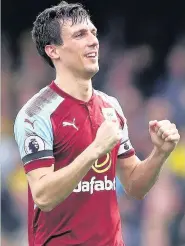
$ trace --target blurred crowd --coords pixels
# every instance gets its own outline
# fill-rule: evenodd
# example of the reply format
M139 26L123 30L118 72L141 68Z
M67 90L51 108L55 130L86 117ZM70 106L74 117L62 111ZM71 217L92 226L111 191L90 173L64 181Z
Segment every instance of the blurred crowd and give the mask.
M152 65L156 55L151 46L146 44L126 48L114 45L110 42L111 38L102 36L100 46L100 71L93 79L95 88L102 90L118 99L128 122L130 138L138 156L142 159L148 156L152 148L148 130L148 122L155 119L157 120L168 119L174 122L180 131L181 139L177 147L166 163L161 173L160 178L144 200L137 201L127 196L118 179L117 182L117 194L123 226L123 235L127 246L185 246L185 37L179 40L171 46L164 60L165 71L154 82L146 79L142 82L142 76ZM9 39L2 35L2 69L1 73L2 87L2 108L1 147L0 147L2 170L1 199L2 246L27 246L27 183L13 134L13 123L16 115L25 102L42 88L51 82L55 75L53 70L38 56L29 31L25 31L19 39L19 57L13 58L9 49ZM148 87L150 82L152 89L149 97L143 93L143 88Z

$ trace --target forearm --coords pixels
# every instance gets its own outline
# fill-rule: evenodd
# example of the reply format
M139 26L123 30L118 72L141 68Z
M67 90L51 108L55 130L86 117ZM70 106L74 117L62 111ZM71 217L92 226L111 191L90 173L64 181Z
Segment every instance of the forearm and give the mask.
M78 156L72 163L65 167L61 169L43 176L37 183L36 189L37 188L35 200L36 204L44 211L50 211L60 203L64 201L72 192L87 173L97 158L95 150L91 144L87 149Z
M130 174L128 189L128 193L129 193L135 197L140 198L140 199L144 197L152 187L155 183L157 180L162 167L169 155L170 154L165 154L161 152L159 152L155 147L152 152L148 158L141 162L137 164L131 175Z

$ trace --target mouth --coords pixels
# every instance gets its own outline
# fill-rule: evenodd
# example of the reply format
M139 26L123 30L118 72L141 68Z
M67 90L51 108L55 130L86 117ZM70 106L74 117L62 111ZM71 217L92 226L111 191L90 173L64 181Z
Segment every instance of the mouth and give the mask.
M85 57L89 59L96 60L98 57L98 52L93 51L95 52L90 52L85 55Z

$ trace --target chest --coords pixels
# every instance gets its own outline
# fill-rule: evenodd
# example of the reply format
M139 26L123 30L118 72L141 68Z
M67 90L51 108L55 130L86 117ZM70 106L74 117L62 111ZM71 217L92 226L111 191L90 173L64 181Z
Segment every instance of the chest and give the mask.
M57 124L58 124L56 132L54 138L54 149L64 152L68 154L73 150L75 149L77 153L82 151L94 140L97 131L104 119L101 108L98 105L93 107L92 105L74 105L68 109L64 114L58 115Z
M105 119L106 118L111 117L119 119L116 114L115 110L108 105L95 104L91 103L93 104L74 105L66 110L61 111L61 114L57 114L55 118L55 124L54 144L54 154L56 162L58 165L57 169L70 163L80 154L92 143L96 136L97 131L100 126ZM104 157L101 161L96 163L95 167L99 168L100 163L103 167L104 162L108 163L112 155L111 153ZM116 150L112 151L115 152Z

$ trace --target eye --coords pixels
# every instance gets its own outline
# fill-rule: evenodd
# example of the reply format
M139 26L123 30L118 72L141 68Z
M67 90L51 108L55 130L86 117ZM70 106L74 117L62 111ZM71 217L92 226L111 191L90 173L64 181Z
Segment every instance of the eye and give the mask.
M93 31L92 34L97 37L98 35L99 34L95 31Z
M75 37L78 38L85 36L84 35L84 33L82 32L80 32L76 34Z

